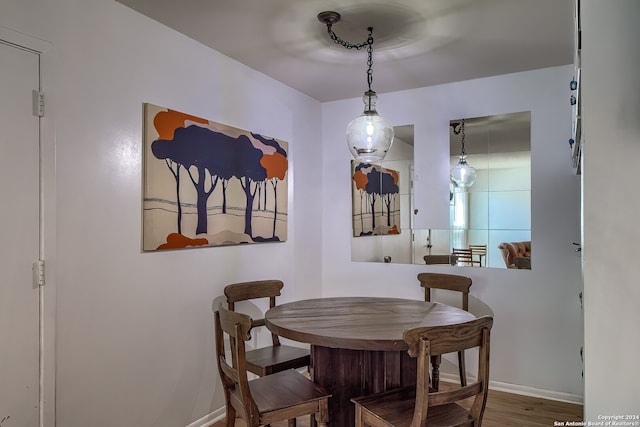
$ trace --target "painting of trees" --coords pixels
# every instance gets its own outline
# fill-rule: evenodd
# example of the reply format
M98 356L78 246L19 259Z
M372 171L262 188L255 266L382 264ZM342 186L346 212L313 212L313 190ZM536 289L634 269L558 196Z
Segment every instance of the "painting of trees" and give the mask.
M400 218L399 175L397 171L374 165L352 161L353 227L354 237L360 236L388 234L398 234L400 229L399 218Z
M173 249L197 246L212 246L287 240L287 181L288 163L286 142L253 133L150 104L145 104L145 177L143 211L143 250Z

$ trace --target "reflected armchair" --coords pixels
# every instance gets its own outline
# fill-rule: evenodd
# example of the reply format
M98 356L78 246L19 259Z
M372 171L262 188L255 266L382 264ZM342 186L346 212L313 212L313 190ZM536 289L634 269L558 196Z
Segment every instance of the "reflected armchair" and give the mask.
M498 249L500 250L506 266L509 268L519 268L530 269L531 267L530 259L531 255L531 241L522 241L520 242L503 242L498 245Z

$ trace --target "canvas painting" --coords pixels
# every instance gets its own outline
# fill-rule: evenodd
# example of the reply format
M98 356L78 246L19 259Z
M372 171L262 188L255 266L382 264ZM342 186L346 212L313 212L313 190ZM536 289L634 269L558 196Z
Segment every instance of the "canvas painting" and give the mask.
M143 219L143 250L148 251L194 247L231 245L287 241L288 166L288 146L286 142L177 111L147 103L144 107L144 180Z
M398 171L381 167L382 166L352 161L352 188L353 210L353 237L376 235L385 235L400 234L400 208L399 175Z

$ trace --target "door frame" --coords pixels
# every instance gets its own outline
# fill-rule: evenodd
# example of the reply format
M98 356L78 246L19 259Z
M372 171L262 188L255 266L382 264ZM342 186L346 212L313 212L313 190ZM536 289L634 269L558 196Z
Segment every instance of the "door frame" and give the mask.
M40 200L39 215L40 219L39 248L39 258L45 261L45 285L40 287L39 294L39 427L55 427L55 325L56 303L55 258L56 237L55 230L56 213L55 168L55 140L53 116L53 106L45 101L45 115L39 118L39 142ZM39 88L32 88L47 94L47 88L53 87L47 76L51 76L53 47L49 42L0 26L0 40L19 49L30 51L39 56Z

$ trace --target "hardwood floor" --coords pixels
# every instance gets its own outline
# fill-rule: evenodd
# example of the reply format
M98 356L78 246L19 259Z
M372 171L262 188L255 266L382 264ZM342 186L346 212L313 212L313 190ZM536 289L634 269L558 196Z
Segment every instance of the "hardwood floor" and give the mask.
M502 392L490 390L483 420L483 427L502 427L510 425L522 427L554 426L554 421L583 421L583 406L581 405Z
M553 426L555 421L583 421L583 406L581 405L503 392L490 390L483 421L483 427L502 427L507 426L530 427L546 427ZM309 427L309 418L305 417L297 420L298 427ZM235 427L245 427L244 421L236 420ZM275 427L287 427L287 422L271 425ZM224 420L214 424L213 427L224 427ZM446 387L448 383L441 383L441 387Z

